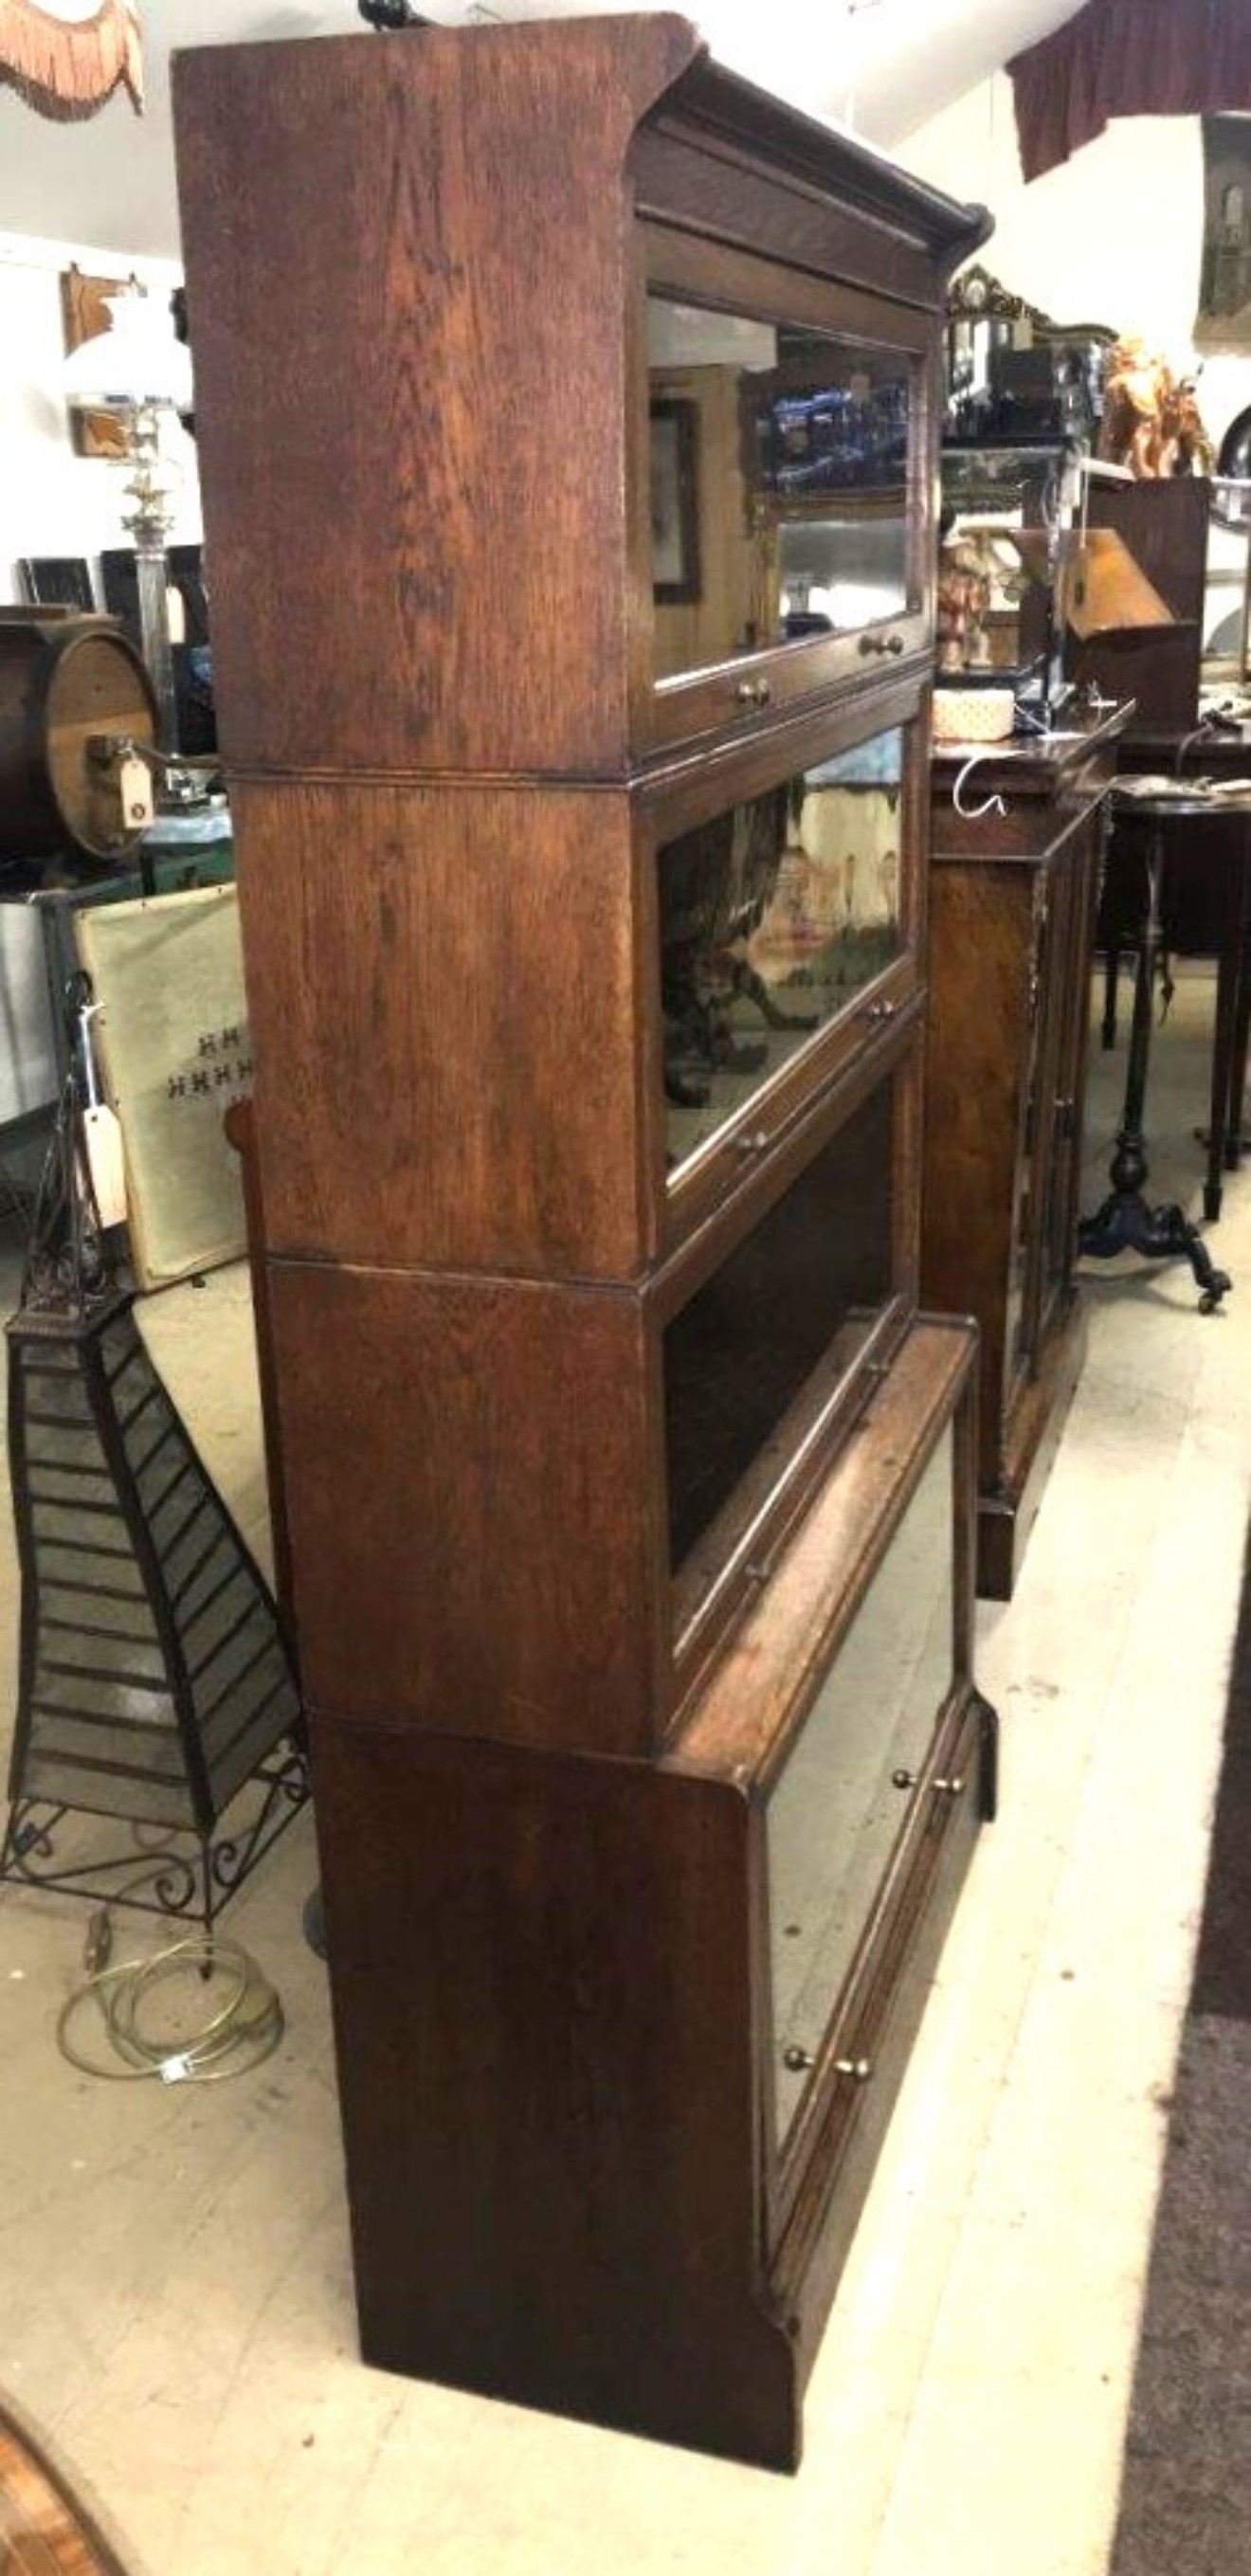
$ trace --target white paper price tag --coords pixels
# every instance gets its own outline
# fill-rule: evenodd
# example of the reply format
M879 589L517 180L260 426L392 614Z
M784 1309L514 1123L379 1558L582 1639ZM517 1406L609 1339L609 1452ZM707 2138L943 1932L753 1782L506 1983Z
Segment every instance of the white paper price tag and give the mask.
M146 764L134 754L122 759L120 770L120 790L124 821L128 829L139 830L150 826L154 818L154 800L151 776Z

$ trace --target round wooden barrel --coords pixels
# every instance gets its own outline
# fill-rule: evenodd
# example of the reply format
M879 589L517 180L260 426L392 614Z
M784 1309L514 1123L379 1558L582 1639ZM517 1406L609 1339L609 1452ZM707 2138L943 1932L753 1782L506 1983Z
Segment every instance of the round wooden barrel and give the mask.
M144 827L129 824L122 803L119 760L107 747L124 736L152 745L156 738L157 712L153 689L140 656L112 618L84 615L52 618L34 612L0 616L0 858L43 859L71 850L106 867L123 861Z

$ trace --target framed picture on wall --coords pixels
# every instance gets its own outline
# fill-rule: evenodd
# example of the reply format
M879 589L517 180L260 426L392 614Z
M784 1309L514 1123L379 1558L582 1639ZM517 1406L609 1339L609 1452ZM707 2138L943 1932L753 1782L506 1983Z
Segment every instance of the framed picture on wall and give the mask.
M691 400L663 397L650 404L651 464L652 569L654 598L661 603L695 602L701 594L698 475L697 406Z
M19 573L24 597L29 604L40 606L67 606L93 614L96 606L87 558L22 558L19 565Z

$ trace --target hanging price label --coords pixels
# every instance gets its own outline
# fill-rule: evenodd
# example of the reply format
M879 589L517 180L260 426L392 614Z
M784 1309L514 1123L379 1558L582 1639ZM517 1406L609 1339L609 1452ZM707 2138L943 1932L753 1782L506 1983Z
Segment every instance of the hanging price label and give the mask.
M123 758L120 768L120 790L124 821L128 829L141 830L150 826L154 818L154 797L151 775L145 763L137 755L131 754Z

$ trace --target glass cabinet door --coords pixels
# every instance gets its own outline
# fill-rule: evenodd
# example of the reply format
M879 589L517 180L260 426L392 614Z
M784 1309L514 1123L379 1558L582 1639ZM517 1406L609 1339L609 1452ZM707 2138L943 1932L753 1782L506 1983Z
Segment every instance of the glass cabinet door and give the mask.
M660 692L658 730L680 732L691 708L664 704L665 693L704 674L723 674L720 696L706 712L753 714L761 706L924 644L926 569L919 543L918 483L922 413L920 360L916 351L701 306L655 292L648 297L650 546L653 680Z
M670 1569L675 1579L675 1627L680 1636L700 1611L739 1548L816 1445L897 1304L901 1287L897 1234L901 1102L897 1077L887 1075L842 1122L776 1202L666 1322L661 1344Z
M782 2147L909 1811L909 1793L924 1770L956 1674L952 1432L949 1427L933 1454L885 1556L844 1638L765 1808L775 2137Z
M865 995L914 948L914 902L909 863L914 834L914 727L899 723L661 841L657 861L666 1165L671 1184L736 1136L744 1154L763 1146L822 1039L842 1026L850 1046L875 1024Z

